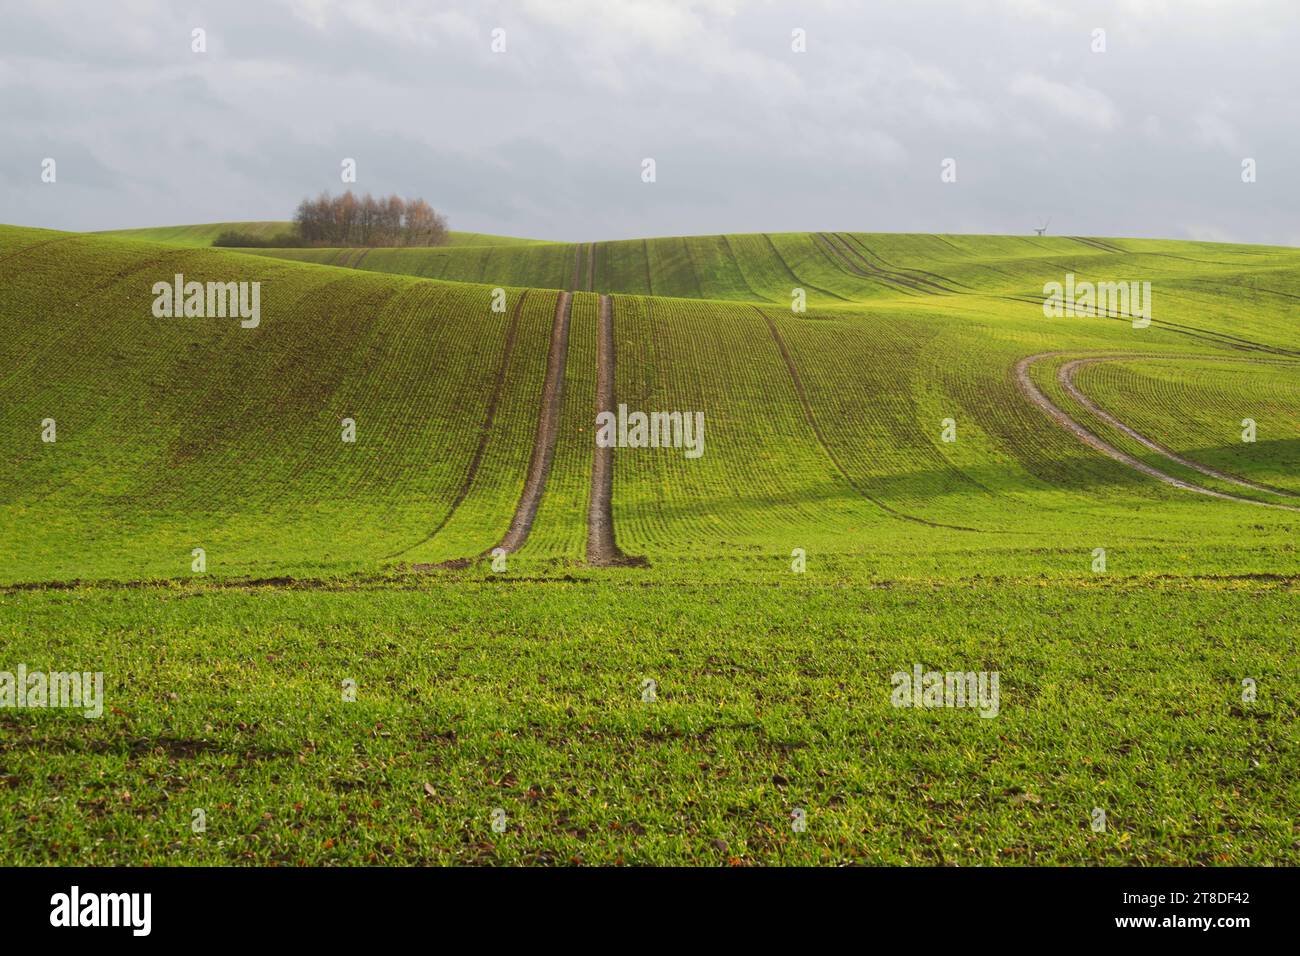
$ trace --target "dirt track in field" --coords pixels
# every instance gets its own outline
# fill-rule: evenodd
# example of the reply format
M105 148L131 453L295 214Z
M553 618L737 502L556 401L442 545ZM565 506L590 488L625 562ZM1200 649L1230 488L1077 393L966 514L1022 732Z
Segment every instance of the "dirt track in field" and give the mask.
M612 511L613 448L599 446L593 442L593 463L588 515L587 562L594 566L645 565L645 559L626 556L616 544ZM615 350L612 301L609 295L600 295L597 354L596 414L606 411L615 412Z
M1159 470L1111 445L1071 418L1040 390L1029 375L1029 368L1037 361L1060 356L1059 351L1030 355L1018 361L1014 369L1017 385L1028 400L1041 409L1054 421L1089 447L1149 477L1176 488L1219 499L1298 512L1300 508L1285 504L1255 500L1217 491L1187 482ZM1066 386L1066 367L1078 368L1077 363L1066 363L1058 373L1058 380ZM1125 433L1139 439L1139 434L1123 425ZM1203 473L1211 474L1200 466L1193 466ZM1072 398L1078 390L1070 385ZM1159 446L1149 443L1153 450L1159 450ZM1103 417L1110 421L1111 417L1103 413ZM1186 460L1173 458L1182 464ZM1088 402L1086 406L1097 407Z
M498 547L511 554L524 544L530 531L543 494L554 456L563 404L563 388L569 335L572 295L568 292L560 292L558 297L542 394L541 407L531 460L523 491L510 526Z
M1290 497L1297 496L1292 492L1253 482L1219 471L1186 458L1148 438L1114 417L1086 396L1074 383L1073 379L1078 370L1096 363L1120 360L1121 357L1093 357L1068 361L1058 371L1058 382L1075 401L1101 419L1147 448L1183 466L1225 482L1258 491Z

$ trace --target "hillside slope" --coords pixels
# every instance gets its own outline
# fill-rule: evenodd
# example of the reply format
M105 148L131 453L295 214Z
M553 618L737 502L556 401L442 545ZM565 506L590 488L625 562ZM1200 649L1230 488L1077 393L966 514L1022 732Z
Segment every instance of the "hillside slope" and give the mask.
M614 448L611 516L619 549L669 574L772 573L801 549L818 566L878 578L981 574L1086 574L1099 547L1122 572L1295 572L1297 513L1273 491L1210 498L1162 481L1084 443L1028 398L1013 369L1026 355L1052 355L1029 370L1042 394L1109 443L1190 483L1222 488L1214 479L1138 444L1072 397L1055 376L1072 356L1125 356L1079 372L1078 385L1182 458L1202 457L1222 473L1292 488L1300 401L1288 384L1300 351L1292 300L1300 295L1300 252L1125 240L1114 252L1079 240L822 234L597 244L470 248L481 284L465 284L178 244L0 227L0 410L2 582L188 577L194 548L203 548L211 576L303 576L455 562L489 574L480 558L505 538L530 472L557 316L568 315L554 446L531 531L512 556L512 568L576 568L585 564L597 404L599 295L578 291L564 308L554 288L515 288L507 279L562 266L595 287L653 261L648 287L695 295L668 297L616 290L610 298L615 406L704 416L703 454L693 458L682 448ZM1149 278L1155 291L1153 324L1138 330L1127 317L1047 319L1033 296L1066 271L1101 278ZM232 318L155 318L152 287L179 273L190 281L261 282L261 321L253 329ZM778 293L796 267L827 292L796 313ZM366 262L456 256L457 250L346 250ZM1245 407L1260 421L1260 444L1236 440ZM1197 391L1172 388L1180 368L1195 368ZM685 268L707 246L719 256L711 268ZM355 420L356 443L341 441L344 419ZM42 441L45 420L56 421L57 441ZM724 287L739 301L707 300ZM870 278L866 260L891 274Z

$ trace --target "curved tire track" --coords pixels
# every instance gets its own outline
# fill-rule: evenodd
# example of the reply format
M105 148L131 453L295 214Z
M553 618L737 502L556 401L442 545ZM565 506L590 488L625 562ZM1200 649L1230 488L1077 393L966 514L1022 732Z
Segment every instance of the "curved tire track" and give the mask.
M1148 438L1116 418L1083 393L1074 383L1073 379L1078 370L1092 364L1122 360L1120 356L1075 359L1066 363L1058 369L1057 380L1070 396L1083 407L1112 426L1148 449L1183 466L1213 478L1248 489L1288 497L1298 497L1295 493L1256 483L1219 471L1186 458Z
M816 238L835 251L841 262L856 274L869 276L896 286L901 289L910 289L925 295L946 295L961 294L960 290L950 288L930 279L877 265L862 251L861 247L850 241L846 235L838 233L817 233Z
M1219 499L1296 512L1300 512L1300 507L1245 498L1196 485L1165 473L1116 448L1074 420L1054 403L1036 386L1029 374L1029 367L1039 360L1061 356L1060 352L1036 353L1019 360L1014 367L1014 374L1018 386L1027 399L1042 410L1054 421L1089 447L1136 471L1176 488Z
M873 281L884 288L903 292L907 296L924 292L918 285L894 278L876 270L868 270L854 263L850 257L826 233L815 233L814 242L832 265L847 273L856 277Z

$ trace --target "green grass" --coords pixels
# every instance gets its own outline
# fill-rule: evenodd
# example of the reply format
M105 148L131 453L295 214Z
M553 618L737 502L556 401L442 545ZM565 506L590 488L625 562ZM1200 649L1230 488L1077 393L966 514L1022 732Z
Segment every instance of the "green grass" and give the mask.
M150 589L9 594L0 599L0 631L8 653L34 667L79 666L106 672L106 715L98 721L63 712L0 712L0 817L5 863L571 863L1248 864L1300 862L1295 816L1297 691L1295 586L1006 584L865 588L848 579L786 577L745 592L710 581L668 589L635 580L446 582L335 591ZM894 709L889 675L913 666L998 670L1001 682L1000 715L982 720L975 711ZM1241 680L1257 680L1258 700L1242 703ZM1091 832L1093 807L1106 810L1107 832ZM190 832L194 809L206 812L206 833ZM805 810L807 831L793 832L790 813ZM490 829L493 809L506 812L505 833ZM656 701L643 702L644 679L657 681ZM356 681L356 702L343 702L343 680Z
M638 410L705 412L705 451L617 449L612 507L619 546L648 566L600 570L585 563L596 388L598 295L575 293L556 454L530 539L498 574L487 565L411 569L485 554L509 527L531 458L557 290L586 286L591 246L462 237L449 249L231 250L203 248L221 225L87 235L0 226L0 667L104 670L109 708L98 722L60 711L0 711L0 863L478 862L1296 863L1297 513L1202 497L1155 481L1089 448L1026 401L1011 370L1023 356L1051 352L1030 374L1050 400L1111 444L1183 480L1224 491L1224 484L1162 458L1082 408L1054 379L1069 358L1120 356L1080 370L1075 383L1104 409L1176 453L1225 472L1295 492L1300 434L1294 297L1300 294L1300 250L1177 242L851 233L686 237L595 243L592 290L613 294L617 399ZM891 708L889 674L912 666L1000 672L1001 715ZM1069 271L1083 280L1150 280L1154 322L1140 330L1123 318L1047 319L1032 300ZM152 285L181 272L187 279L262 282L261 321L152 317ZM1258 420L1258 443L1239 442L1242 417ZM1091 832L1091 807L1107 809L1109 831ZM189 833L193 808L208 812L208 833ZM808 311L789 310L793 287L807 290ZM659 701L641 702L643 679L659 681ZM192 548L207 550L207 572L191 573ZM357 420L357 443L339 440L344 417ZM1242 702L1241 680L1259 681L1259 700ZM494 806L508 813L504 835L488 826ZM808 832L790 830L793 808L807 810ZM58 441L41 442L43 419L56 419ZM358 701L341 701L343 679L358 681ZM1092 572L1094 548L1107 550L1106 572ZM807 573L791 573L794 550L806 552Z

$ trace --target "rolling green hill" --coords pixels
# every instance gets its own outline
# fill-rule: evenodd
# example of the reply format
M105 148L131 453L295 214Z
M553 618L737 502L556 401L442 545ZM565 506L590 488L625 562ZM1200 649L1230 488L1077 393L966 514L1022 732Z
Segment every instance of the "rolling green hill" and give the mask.
M0 861L24 863L957 863L1294 864L1299 667L1295 653L1300 443L1300 250L1157 241L836 233L693 237L574 245L479 238L446 249L234 250L204 248L222 224L90 235L0 226L0 664L105 671L108 709L101 721L59 711L0 712ZM890 675L917 665L1001 674L1000 715L892 706ZM704 416L702 455L680 447L596 447L596 411L617 407ZM1070 274L1081 282L1150 281L1152 316L1045 317L1042 290ZM156 283L259 283L258 316L155 315ZM207 835L190 831L192 808L208 809ZM1089 827L1095 807L1109 814L1104 833ZM791 311L793 289L806 290L807 311ZM510 821L500 834L487 821L498 807Z
M1255 572L1289 562L1297 515L1279 495L1222 482L1139 445L1066 394L1051 372L1072 356L1129 355L1124 361L1090 364L1079 377L1114 414L1154 440L1202 457L1218 471L1287 485L1295 463L1297 403L1291 373L1300 354L1287 297L1300 295L1300 255L1294 251L1131 241L1114 254L1075 240L841 236L895 270L887 283L814 261L821 238L803 235L599 244L593 277L598 288L627 250L648 251L658 286L698 297L612 295L617 400L634 409L704 413L706 450L698 459L670 449L617 449L612 501L615 535L624 552L655 562L781 560L797 547L887 574L1079 571L1094 546L1122 550L1127 570L1168 571L1192 529L1208 544L1203 567ZM443 562L483 554L505 533L529 476L557 291L508 287L502 312L492 311L492 286L441 282L198 247L9 228L0 235L5 381L0 433L9 463L0 487L14 547L0 562L7 580L184 576L192 548L205 547L213 574L271 576ZM583 564L592 466L598 294L573 295L554 458L540 484L537 529L517 550L521 562ZM1066 271L1096 278L1150 276L1155 304L1149 329L1118 318L1045 318L1030 294ZM766 300L728 302L699 298L721 287L669 266L671 249L706 248L750 277L747 285L775 292L788 265L844 295L796 313ZM249 330L233 319L153 318L151 286L179 272L188 279L262 282L262 324ZM1268 505L1201 499L1087 447L1027 399L1011 370L1019 358L1052 352L1030 371L1046 396L1109 442L1177 478ZM555 254L591 249L558 244L454 250L343 250L365 261L475 255L480 280L509 283ZM1179 395L1152 378L1195 361L1198 392ZM1248 410L1261 422L1261 443L1233 441ZM356 420L357 442L340 441L343 418ZM41 442L41 422L56 420L57 442ZM769 256L726 258L725 250L749 248Z

